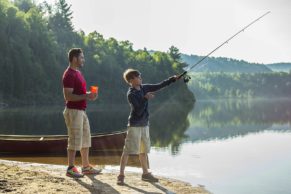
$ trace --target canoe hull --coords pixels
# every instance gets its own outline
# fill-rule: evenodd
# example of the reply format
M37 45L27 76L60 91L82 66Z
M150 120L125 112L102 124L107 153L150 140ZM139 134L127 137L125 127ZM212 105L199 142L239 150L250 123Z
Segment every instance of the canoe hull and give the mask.
M67 136L26 136L2 135L0 138L0 153L5 154L55 154L66 153L67 149ZM104 134L100 134L92 135L92 147L90 148L90 152L118 152L122 151L124 144L124 140L126 136L126 132L114 132L116 133Z

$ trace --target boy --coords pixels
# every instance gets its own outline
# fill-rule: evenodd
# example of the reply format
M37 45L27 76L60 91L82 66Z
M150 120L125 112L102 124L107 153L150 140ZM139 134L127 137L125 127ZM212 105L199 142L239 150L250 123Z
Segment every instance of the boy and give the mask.
M149 121L148 105L148 101L154 97L154 92L160 90L160 89L169 85L177 80L177 76L170 77L170 78L158 84L142 84L141 74L139 71L132 69L127 69L123 75L124 80L130 85L130 87L127 93L127 97L131 110L128 121L128 129L122 156L121 155L120 168L120 173L117 179L117 185L124 185L124 173L125 167L127 163L129 154L139 154L139 158L143 172L142 177L142 181L154 182L158 182L158 179L153 176L148 170L147 155L150 151Z

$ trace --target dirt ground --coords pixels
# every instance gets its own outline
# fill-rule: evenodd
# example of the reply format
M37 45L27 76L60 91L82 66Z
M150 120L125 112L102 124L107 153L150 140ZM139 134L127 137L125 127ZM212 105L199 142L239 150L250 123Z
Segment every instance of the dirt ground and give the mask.
M95 193L100 194L137 193L160 194L164 193L169 194L177 193L178 194L203 194L210 193L202 186L194 187L187 183L176 180L160 177L160 183L149 183L141 180L141 175L136 173L126 173L126 186L119 186L115 183L118 172L104 169L101 174L93 176L86 176L80 179L74 179L65 176L66 167L61 165L53 165L30 163L0 160L0 193L25 193L29 194L36 193Z

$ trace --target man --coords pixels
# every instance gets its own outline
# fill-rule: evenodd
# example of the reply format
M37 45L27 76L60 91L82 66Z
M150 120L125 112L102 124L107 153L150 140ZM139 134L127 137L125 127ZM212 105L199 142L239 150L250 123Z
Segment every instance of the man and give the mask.
M91 147L91 138L89 121L85 111L87 105L86 102L88 99L93 101L97 99L97 93L86 92L86 82L82 74L79 69L84 66L84 54L80 48L73 48L68 52L69 66L65 71L62 78L63 84L63 90L64 98L66 102L66 106L63 113L68 131L68 145L67 149L68 159L68 167L66 175L70 177L77 178L83 177L85 173L86 174L97 174L101 172L101 170L97 170L92 167L89 163L89 147ZM82 172L81 174L75 166L74 167L76 151L80 151L82 160Z

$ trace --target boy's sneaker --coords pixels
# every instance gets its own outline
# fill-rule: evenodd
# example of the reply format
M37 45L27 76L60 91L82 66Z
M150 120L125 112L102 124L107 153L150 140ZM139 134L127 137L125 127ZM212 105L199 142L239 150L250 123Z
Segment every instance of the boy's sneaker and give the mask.
M82 173L86 175L93 174L97 174L101 173L102 170L101 169L97 169L93 168L90 164L88 167L83 167L82 169Z
M125 176L123 175L119 175L117 178L117 185L124 185L124 180Z
M67 169L66 176L74 178L80 178L84 177L84 175L80 173L76 167L75 166L69 169Z
M143 181L152 182L158 182L159 180L159 179L154 177L151 173L146 173L148 174L142 174L142 179Z

